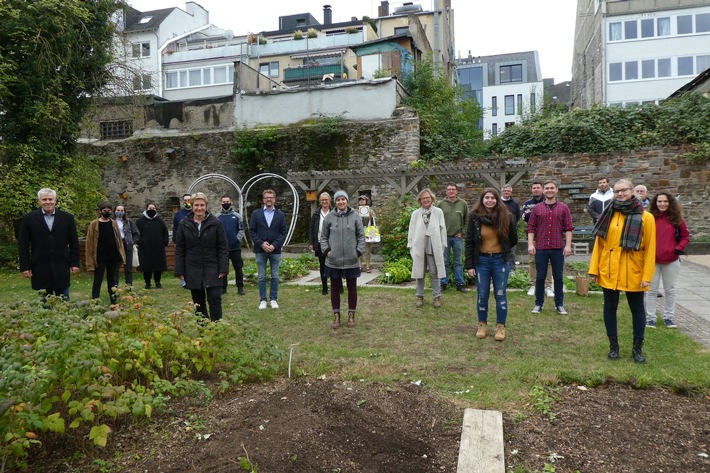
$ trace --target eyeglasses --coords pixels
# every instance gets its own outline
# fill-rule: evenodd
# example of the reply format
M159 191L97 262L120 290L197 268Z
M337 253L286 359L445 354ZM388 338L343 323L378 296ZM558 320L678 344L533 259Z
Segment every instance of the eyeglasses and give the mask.
M614 190L614 193L619 194L619 193L623 193L627 192L631 190L630 188L621 188L623 189L618 189Z

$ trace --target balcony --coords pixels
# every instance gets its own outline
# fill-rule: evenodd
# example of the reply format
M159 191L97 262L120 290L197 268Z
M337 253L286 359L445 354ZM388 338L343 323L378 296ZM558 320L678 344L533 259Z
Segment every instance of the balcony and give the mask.
M284 83L309 81L320 82L325 75L329 74L333 74L335 79L341 79L343 74L348 74L348 71L346 67L339 64L330 64L328 65L319 65L307 66L284 68Z

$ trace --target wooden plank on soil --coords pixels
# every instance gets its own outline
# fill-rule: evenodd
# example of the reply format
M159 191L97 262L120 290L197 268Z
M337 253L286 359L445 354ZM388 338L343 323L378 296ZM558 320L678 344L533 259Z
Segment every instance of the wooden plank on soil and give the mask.
M505 466L502 413L498 411L482 410L469 408L464 410L464 415L458 462L457 473L505 473Z

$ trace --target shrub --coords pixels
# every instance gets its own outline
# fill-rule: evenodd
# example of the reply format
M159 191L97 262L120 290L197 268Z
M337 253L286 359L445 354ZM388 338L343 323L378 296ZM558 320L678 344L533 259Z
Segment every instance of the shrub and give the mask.
M409 225L411 214L417 207L415 197L408 195L401 199L395 198L389 199L386 203L383 210L380 210L378 222L380 227L381 239L380 247L382 256L385 261L395 261L410 257L409 251L407 247L407 241Z
M508 281L508 287L518 289L526 289L530 287L530 281L529 272L522 270L511 271Z
M397 260L393 260L385 262L382 267L382 274L378 279L379 282L383 284L399 284L404 282L408 282L411 280L412 260L408 256Z

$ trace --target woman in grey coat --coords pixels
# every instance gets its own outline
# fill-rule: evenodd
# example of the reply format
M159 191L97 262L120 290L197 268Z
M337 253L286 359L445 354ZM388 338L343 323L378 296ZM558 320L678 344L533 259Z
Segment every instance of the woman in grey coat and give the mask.
M357 279L361 274L359 258L363 253L365 245L364 229L360 215L348 206L348 194L344 191L339 189L334 195L336 208L326 216L322 227L320 245L322 253L326 256L326 275L331 278L331 303L334 316L333 329L337 329L340 325L340 296L342 288L342 279L345 278L348 290L348 327L355 327L355 313L357 306Z
M441 288L440 279L445 276L444 253L447 246L447 234L443 211L437 207L433 205L435 197L430 189L426 188L418 194L417 199L421 207L413 212L410 218L407 246L413 261L411 275L416 281L416 308L423 308L423 303L426 271L430 273L434 300L433 304L435 308L441 307Z

